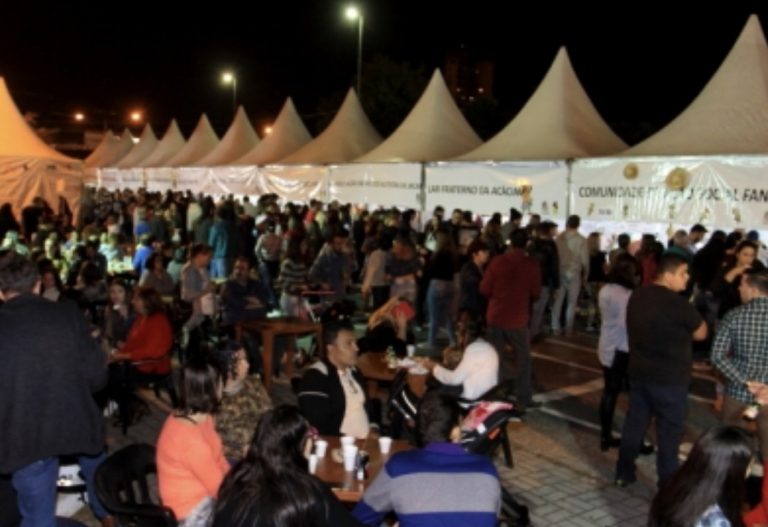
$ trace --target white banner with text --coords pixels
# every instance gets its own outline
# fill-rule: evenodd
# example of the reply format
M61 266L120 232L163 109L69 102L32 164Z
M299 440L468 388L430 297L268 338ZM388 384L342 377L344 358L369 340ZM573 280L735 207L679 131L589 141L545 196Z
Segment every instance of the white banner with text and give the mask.
M374 164L359 164L333 165L329 167L329 177L328 186L329 200L336 200L342 203L349 203L370 207L398 207L404 209L410 209L421 210L421 164L415 163L386 163Z
M427 214L440 204L448 211L454 209L471 210L474 214L489 215L498 212L506 215L513 206L524 214L539 214L546 219L556 219L565 217L567 213L568 165L563 161L544 161L538 162L470 163L444 163L428 164L426 168L426 208Z
M740 156L736 157L669 157L578 160L572 165L571 182L571 209L573 213L581 215L583 220L629 222L657 222L689 226L698 223L713 227L730 228L765 229L768 223L768 156Z

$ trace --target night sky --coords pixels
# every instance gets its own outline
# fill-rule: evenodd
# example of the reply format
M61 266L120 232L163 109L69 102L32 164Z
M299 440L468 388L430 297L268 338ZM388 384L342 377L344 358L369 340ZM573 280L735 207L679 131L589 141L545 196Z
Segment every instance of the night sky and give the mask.
M3 8L3 29L0 33L0 71L22 111L40 112L48 121L65 120L77 109L118 126L131 107L142 107L159 135L174 116L187 135L203 111L209 114L217 131L223 133L231 118L231 90L218 82L221 71L229 66L238 74L238 98L256 123L273 119L286 97L291 95L310 128L321 100L343 92L355 82L357 26L343 18L343 1L206 2L203 7L157 1L153 3L112 1L96 4L17 2ZM686 107L722 62L752 11L768 23L768 4L757 1L713 2L721 7L706 7L694 2L686 9L677 1L614 3L616 7L592 7L586 2L440 2L385 0L358 2L365 14L364 61L378 54L424 68L426 74L443 65L446 52L463 47L474 57L496 62L495 95L503 112L511 118L533 92L562 44L567 46L577 75L604 118L624 136L627 129L650 133L665 124Z

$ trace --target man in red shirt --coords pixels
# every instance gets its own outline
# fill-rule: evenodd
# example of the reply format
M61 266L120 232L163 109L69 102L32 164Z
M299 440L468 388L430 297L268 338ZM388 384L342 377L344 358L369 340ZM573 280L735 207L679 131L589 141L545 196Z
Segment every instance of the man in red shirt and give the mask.
M480 292L489 300L486 316L489 338L500 357L499 380L515 379L516 394L519 411L524 412L526 407L532 404L532 390L531 381L532 373L528 326L532 301L539 296L541 288L541 277L539 267L535 260L525 255L525 248L528 242L527 230L517 228L510 235L511 248L505 254L498 256L492 260L480 284Z

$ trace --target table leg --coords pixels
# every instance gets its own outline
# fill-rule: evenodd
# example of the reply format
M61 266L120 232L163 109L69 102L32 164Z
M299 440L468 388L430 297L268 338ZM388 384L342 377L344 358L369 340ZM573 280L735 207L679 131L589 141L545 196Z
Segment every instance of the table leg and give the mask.
M268 329L261 332L262 346L262 363L263 367L262 378L265 389L269 394L272 386L274 347L274 332Z

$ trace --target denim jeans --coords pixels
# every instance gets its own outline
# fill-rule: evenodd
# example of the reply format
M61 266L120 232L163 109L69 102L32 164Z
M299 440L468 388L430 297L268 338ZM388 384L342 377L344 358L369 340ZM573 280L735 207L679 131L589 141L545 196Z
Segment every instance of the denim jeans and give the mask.
M552 288L548 286L542 286L539 298L534 303L532 307L531 319L529 325L531 338L535 338L541 331L544 316L552 294Z
M212 258L210 265L210 278L228 278L231 271L232 264L233 258Z
M563 304L567 295L566 314L566 323L565 328L568 333L573 331L577 305L582 283L580 275L572 276L562 272L561 277L561 284L555 293L551 319L553 331L560 331L561 327L561 319Z
M59 459L55 457L49 457L32 463L14 472L12 476L12 482L17 494L18 507L22 517L21 527L56 527L55 513L57 497L56 485L59 471Z
M661 484L671 477L678 468L678 452L685 425L687 409L688 385L662 385L638 381L630 379L630 402L622 433L621 444L616 470L616 478L630 482L635 480L635 460L639 453L652 417L656 416L657 447L657 465L658 483Z
M434 347L436 343L438 328L445 327L448 333L449 341L451 345L455 345L455 338L453 332L453 323L451 319L451 307L452 309L455 294L453 281L438 280L434 279L430 281L427 296L427 301L430 325L429 326L428 341L430 346Z

